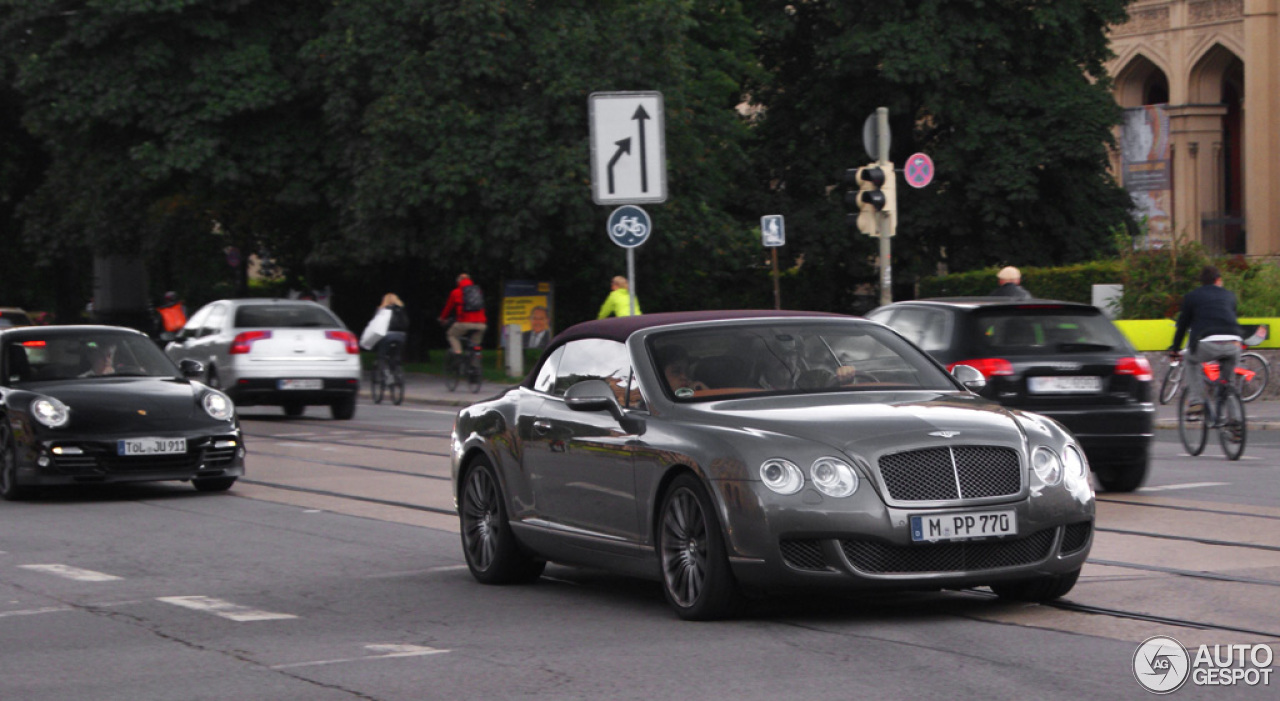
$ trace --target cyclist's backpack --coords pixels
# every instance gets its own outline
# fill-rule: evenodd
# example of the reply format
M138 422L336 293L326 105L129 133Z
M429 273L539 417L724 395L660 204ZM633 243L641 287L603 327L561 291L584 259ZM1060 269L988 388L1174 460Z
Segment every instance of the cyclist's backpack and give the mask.
M408 332L410 328L410 321L407 313L403 307L399 306L391 306L391 317L388 330L393 331Z
M485 304L483 292L478 285L474 284L462 288L462 311L467 312L476 312L484 310Z

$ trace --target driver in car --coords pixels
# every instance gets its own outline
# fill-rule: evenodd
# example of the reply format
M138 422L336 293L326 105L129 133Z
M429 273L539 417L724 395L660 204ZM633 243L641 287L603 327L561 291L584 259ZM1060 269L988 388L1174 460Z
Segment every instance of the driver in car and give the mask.
M109 375L114 374L115 370L113 361L114 349L110 347L101 345L91 345L86 350L88 358L89 369L82 373L79 377L88 377Z

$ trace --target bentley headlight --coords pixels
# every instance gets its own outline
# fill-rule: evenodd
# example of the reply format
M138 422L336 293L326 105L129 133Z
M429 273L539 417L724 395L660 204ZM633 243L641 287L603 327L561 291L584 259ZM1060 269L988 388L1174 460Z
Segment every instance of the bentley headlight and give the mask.
M69 407L55 397L42 397L32 402L30 411L34 419L44 426L51 428L59 428L65 426L69 421Z
M809 471L815 487L828 496L839 498L849 496L855 492L859 483L857 474L851 466L842 460L831 457L822 457L813 463Z
M1088 469L1086 460L1080 451L1076 446L1068 444L1063 452L1064 477L1069 485L1087 484L1088 478Z
M1032 456L1032 467L1039 478L1047 485L1052 486L1057 484L1062 480L1063 468L1062 463L1057 454L1042 445L1034 450Z
M789 461L778 458L773 458L765 461L760 467L760 476L765 485L774 492L784 495L796 494L804 485L803 475L799 467Z
M229 420L233 415L234 411L234 406L230 399L224 394L217 392L207 392L202 399L202 404L204 409L210 416L216 420L223 421Z

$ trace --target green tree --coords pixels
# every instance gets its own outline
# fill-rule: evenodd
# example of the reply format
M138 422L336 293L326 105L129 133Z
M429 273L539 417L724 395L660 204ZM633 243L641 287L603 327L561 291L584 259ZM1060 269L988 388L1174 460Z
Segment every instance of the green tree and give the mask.
M996 263L1036 265L1082 261L1109 249L1111 229L1129 221L1130 202L1106 172L1112 127L1120 117L1102 64L1109 56L1106 27L1125 20L1125 0L881 0L793 2L762 0L752 5L761 34L760 54L769 78L751 91L763 111L761 148L755 153L763 181L771 182L779 209L795 213L816 232L808 250L834 252L842 265L874 255L875 240L853 233L842 224L839 172L869 161L862 144L862 121L881 105L891 109L892 158L899 166L915 151L927 152L936 164L936 179L926 190L898 187L899 225L893 244L895 281L933 273L939 261L961 270Z
M247 254L266 249L295 263L306 259L313 239L322 238L330 221L320 186L329 179L319 93L309 86L297 51L317 31L325 5L306 1L254 2L247 0L96 0L69 10L66 3L43 0L0 0L0 50L15 69L14 87L25 97L24 125L50 154L50 166L38 190L22 205L29 239L50 255L90 248L98 253L139 252L148 258L159 282L184 278L232 245Z
M442 299L457 271L466 269L479 280L533 277L557 280L560 323L593 315L613 275L625 272L623 251L608 241L603 227L609 210L591 203L587 100L592 91L659 90L665 95L670 201L647 208L655 220L655 235L637 252L639 287L647 310L736 302L740 275L754 276L751 232L739 223L747 178L746 121L735 109L743 97L743 83L755 69L751 54L752 31L735 0L633 0L517 2L510 0L367 0L335 3L325 22L327 30L305 52L321 69L327 93L326 111L333 133L342 144L340 189L331 193L342 214L342 239L329 250L367 262L401 258L417 259L436 282L435 298Z

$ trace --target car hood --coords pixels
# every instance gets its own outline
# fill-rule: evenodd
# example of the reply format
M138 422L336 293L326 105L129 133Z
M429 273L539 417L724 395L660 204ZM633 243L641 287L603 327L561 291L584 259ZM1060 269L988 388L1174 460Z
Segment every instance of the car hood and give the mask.
M197 383L177 378L134 377L108 378L88 378L83 381L50 383L32 391L59 399L71 409L68 430L123 431L135 433L149 429L161 430L220 423L208 415L200 405L199 398L207 389Z
M1022 445L1027 421L1038 430L1049 432L1048 427L1038 425L1043 419L1006 409L995 403L976 396L943 393L900 392L896 393L852 393L845 396L799 397L735 400L703 405L715 418L708 421L763 433L780 434L823 443L850 453L868 455L889 452L918 445L939 443L1001 445L1018 448Z

